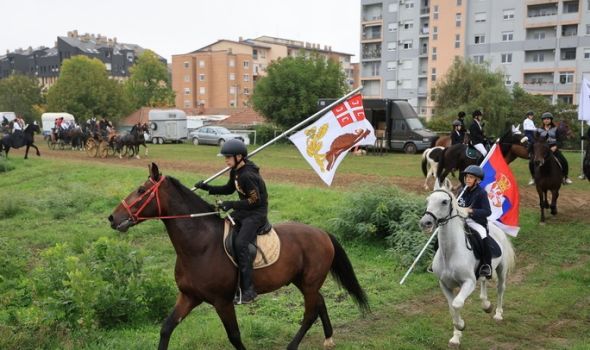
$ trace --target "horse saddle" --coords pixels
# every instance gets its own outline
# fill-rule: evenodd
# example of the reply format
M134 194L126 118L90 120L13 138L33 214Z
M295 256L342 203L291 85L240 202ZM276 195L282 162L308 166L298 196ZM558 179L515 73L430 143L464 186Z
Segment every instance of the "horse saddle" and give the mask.
M482 254L483 245L483 241L479 233L467 225L465 225L466 235L467 238L476 258L481 260ZM488 234L491 256L492 254L492 259L500 257L502 254L501 249L497 242Z
M251 261L253 261L253 268L256 269L267 267L273 264L278 260L280 253L280 240L276 232L268 221L258 229L255 244L250 243L248 247ZM233 242L236 231L230 221L226 219L225 223L223 239L225 252L233 264L237 267L237 259L235 255Z
M468 158L476 160L482 157L483 156L476 148L469 144L465 151L465 156Z

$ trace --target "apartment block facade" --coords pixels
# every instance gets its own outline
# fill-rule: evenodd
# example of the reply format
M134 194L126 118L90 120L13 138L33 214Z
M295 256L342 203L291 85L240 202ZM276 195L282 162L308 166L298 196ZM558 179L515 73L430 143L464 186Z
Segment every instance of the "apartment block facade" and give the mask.
M240 108L249 105L249 101L257 80L266 74L266 69L271 62L283 57L294 57L303 52L308 55L313 52L322 55L326 58L335 60L340 63L350 85L355 86L355 66L350 62L351 54L332 51L331 47L327 46L322 47L318 44L305 43L301 41L263 36L258 38L235 41L227 40L221 40L190 53L172 56L172 86L176 94L176 107L181 108Z
M590 77L590 0L393 0L387 1L361 0L361 42L360 77L365 96L391 98L407 98L420 115L428 117L433 114L431 96L432 89L438 78L443 77L456 56L472 60L477 63L489 63L491 70L501 70L505 77L505 84L510 87L517 83L529 92L546 96L553 104L560 100L569 103L577 103L580 85L583 77Z

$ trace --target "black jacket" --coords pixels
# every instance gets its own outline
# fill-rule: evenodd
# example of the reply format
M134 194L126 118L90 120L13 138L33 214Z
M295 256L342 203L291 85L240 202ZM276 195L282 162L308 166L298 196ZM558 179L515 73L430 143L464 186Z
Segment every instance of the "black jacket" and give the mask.
M232 207L235 211L234 213L236 218L252 215L262 215L266 217L268 210L268 196L265 183L259 173L259 168L252 162L246 159L245 165L237 170L233 169L230 172L230 177L228 183L222 186L209 186L208 190L210 194L214 194L229 195L238 190L240 200L231 202Z
M471 143L474 145L481 143L485 143L485 136L483 131L483 127L480 128L479 124L474 120L470 126L469 130L470 134Z
M453 130L451 133L450 138L451 136L451 145L459 144L463 143L464 139L464 133Z
M477 185L472 188L467 188L464 192L462 196L459 200L459 205L462 207L468 207L474 210L469 215L469 217L482 226L487 227L487 217L491 215L491 210L488 198L487 193L483 188Z

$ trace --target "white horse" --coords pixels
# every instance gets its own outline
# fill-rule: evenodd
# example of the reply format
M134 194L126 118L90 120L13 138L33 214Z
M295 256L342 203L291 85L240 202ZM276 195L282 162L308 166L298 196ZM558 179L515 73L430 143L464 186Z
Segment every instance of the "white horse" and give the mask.
M461 317L460 312L466 300L476 287L476 269L479 265L479 261L475 256L468 243L464 226L464 218L468 216L464 208L458 206L455 196L446 188L441 188L436 181L434 192L429 196L426 211L420 222L422 229L431 231L438 225L438 234L439 248L436 253L433 261L432 270L439 280L439 284L447 300L453 321L454 329L453 337L449 341L449 347L458 347L466 324ZM497 291L498 297L494 320L499 321L503 320L503 297L508 272L514 268L515 260L515 254L512 246L505 233L496 226L490 222L489 231L492 238L497 242L501 249L501 256L492 260L492 269L497 280ZM486 279L482 276L480 297L483 310L489 314L494 307L488 299ZM459 292L455 295L452 290L459 287Z
M436 146L425 150L422 155L422 160L421 165L422 171L425 177L424 189L429 190L428 180L431 176L436 181L436 174L439 161L444 147ZM445 178L446 182L447 180L449 181L444 184L449 185L451 181Z

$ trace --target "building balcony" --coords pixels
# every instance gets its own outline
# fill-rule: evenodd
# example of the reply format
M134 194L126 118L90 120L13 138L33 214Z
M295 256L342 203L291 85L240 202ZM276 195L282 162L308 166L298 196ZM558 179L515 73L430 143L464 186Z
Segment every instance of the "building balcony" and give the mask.
M567 37L561 37L559 40L559 47L562 48L573 48L578 47L579 37L577 36L569 36Z
M549 4L553 4L558 3L558 0L526 0L526 5L536 5Z
M420 11L420 15L421 19L423 17L429 17L430 12L430 8L428 7L424 8L423 7Z
M527 91L532 92L551 92L555 91L555 84L551 81L542 81L533 83L525 81L523 84L523 88Z
M380 42L382 41L382 37L381 32L377 33L363 33L361 36L361 42L363 43Z
M539 50L554 50L557 46L557 39L555 38L549 38L547 39L535 40L531 39L524 42L524 50L526 51Z
M365 15L367 16L363 16L361 25L375 25L382 24L383 22L383 20L382 15Z
M543 27L556 26L557 24L557 14L555 13L556 14L546 15L530 16L526 18L525 23L525 28L532 28Z
M560 17L560 22L564 23L565 22L569 24L574 24L579 23L580 19L580 14L577 12L572 12L568 13L562 13Z
M376 50L374 51L367 51L363 52L361 57L362 57L363 60L380 60L381 58L381 50Z
M549 58L545 58L545 60L540 62L529 61L525 61L523 67L523 69L553 69L555 66L555 62L553 57Z
M419 86L417 90L417 93L418 97L426 97L427 95L428 88L425 86Z

